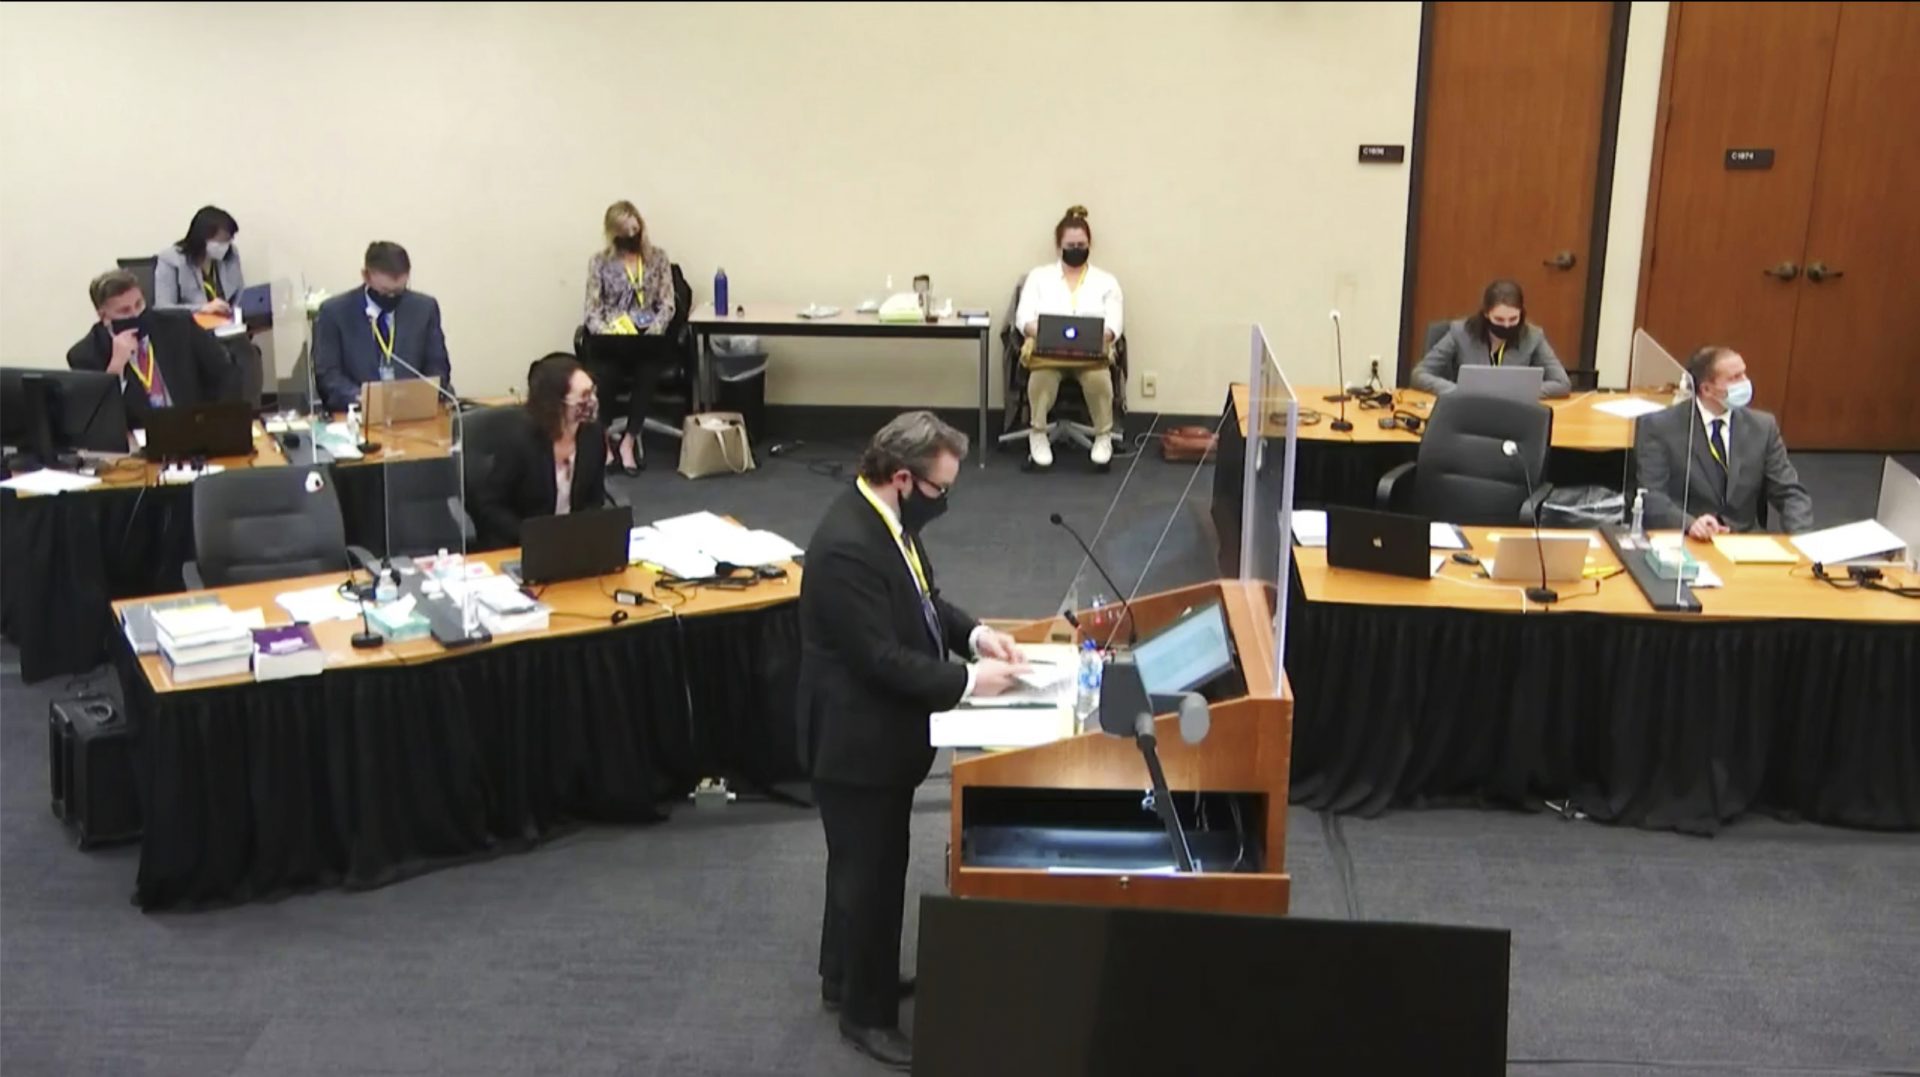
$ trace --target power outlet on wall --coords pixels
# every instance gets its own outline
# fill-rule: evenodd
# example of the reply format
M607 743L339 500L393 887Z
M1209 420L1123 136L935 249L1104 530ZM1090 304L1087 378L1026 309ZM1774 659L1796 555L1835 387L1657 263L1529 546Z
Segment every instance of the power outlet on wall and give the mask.
M1141 389L1143 397L1151 398L1157 396L1158 383L1157 372L1143 372L1141 379Z

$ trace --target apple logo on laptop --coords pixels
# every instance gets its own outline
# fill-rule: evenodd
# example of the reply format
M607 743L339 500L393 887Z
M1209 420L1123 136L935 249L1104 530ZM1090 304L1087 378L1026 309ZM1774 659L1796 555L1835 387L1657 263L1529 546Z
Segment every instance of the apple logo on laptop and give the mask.
M1077 327L1069 326L1064 329L1064 337L1070 340L1077 339L1078 333Z
M1372 546L1376 549L1383 549L1383 540L1377 536L1372 539Z

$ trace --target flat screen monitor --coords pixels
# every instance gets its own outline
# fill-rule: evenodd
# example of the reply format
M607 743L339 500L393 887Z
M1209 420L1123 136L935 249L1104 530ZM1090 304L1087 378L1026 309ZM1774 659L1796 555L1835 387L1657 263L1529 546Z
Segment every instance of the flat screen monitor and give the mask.
M1152 694L1169 694L1193 691L1234 668L1234 659L1222 605L1216 601L1192 608L1171 624L1133 647L1132 653L1147 691Z

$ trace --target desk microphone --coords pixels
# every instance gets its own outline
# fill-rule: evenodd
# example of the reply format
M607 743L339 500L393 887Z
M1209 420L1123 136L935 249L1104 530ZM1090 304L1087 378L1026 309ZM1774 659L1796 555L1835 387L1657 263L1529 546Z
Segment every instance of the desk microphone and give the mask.
M1067 521L1057 512L1050 515L1049 519L1052 524L1066 531L1073 538L1108 585L1122 605L1126 617L1129 634L1129 645L1137 644L1138 640L1137 631L1130 603L1125 593L1115 582L1085 541ZM1101 641L1104 647L1106 641ZM1070 617L1070 623L1074 623Z
M1547 574L1540 525L1540 506L1535 500L1534 487L1530 472L1524 460L1520 459L1516 443L1510 439L1502 442L1501 450L1503 454L1516 460L1526 481L1536 550L1539 561L1541 576L1540 587L1526 589L1525 596L1529 601L1544 605L1557 602L1559 595L1547 586Z
M1336 341L1336 356L1338 376L1340 380L1338 400L1340 407L1340 417L1330 424L1330 428L1337 432L1350 432L1355 428L1346 416L1347 399L1349 395L1348 387L1344 375L1344 361L1341 328L1341 317L1338 309L1332 309L1329 316L1333 324ZM1337 398L1328 396L1329 401Z

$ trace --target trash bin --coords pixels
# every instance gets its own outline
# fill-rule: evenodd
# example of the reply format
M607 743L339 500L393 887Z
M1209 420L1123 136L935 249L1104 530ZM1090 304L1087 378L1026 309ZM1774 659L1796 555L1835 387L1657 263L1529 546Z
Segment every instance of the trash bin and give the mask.
M750 438L756 441L765 439L765 378L769 355L759 348L758 338L714 338L711 360L716 392L714 410L740 413Z

